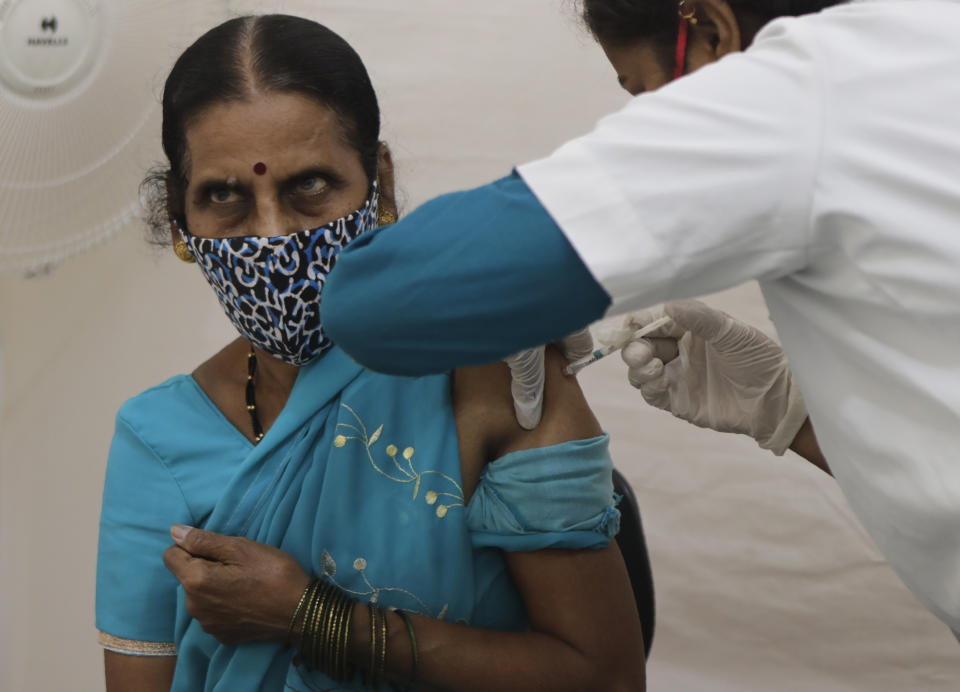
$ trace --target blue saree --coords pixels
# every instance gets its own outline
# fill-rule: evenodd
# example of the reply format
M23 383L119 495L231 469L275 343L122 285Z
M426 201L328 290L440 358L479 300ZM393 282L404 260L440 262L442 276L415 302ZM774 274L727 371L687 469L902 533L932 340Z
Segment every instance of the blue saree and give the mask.
M359 679L343 686L293 663L293 650L277 642L226 646L205 633L185 610L182 589L162 563L162 553L170 544L169 525L180 522L277 546L295 557L308 573L331 580L360 601L501 631L527 628L524 606L509 576L501 550L536 550L548 547L589 548L605 547L617 529L606 437L511 454L489 464L469 505L465 507L449 375L412 379L391 377L365 371L337 349L301 369L284 410L259 444L254 446L224 418L191 377L179 376L130 400L120 411L105 484L97 578L97 626L104 647L127 654L177 654L174 690L362 690Z

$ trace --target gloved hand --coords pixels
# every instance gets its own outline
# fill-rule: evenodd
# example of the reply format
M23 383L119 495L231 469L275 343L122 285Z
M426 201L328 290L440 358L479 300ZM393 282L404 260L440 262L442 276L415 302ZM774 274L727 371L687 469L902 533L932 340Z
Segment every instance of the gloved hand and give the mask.
M512 392L517 420L523 429L532 430L540 423L542 415L544 380L544 365L545 347L541 346L517 353L504 359L510 368L512 376ZM591 354L593 350L593 340L589 329L583 329L569 336L560 343L563 352L568 361L573 362Z
M793 379L785 354L775 341L757 329L694 299L669 303L662 308L644 311L628 317L623 329L633 332L665 314L672 318L672 322L644 339L629 344L621 354L629 368L628 381L639 390L647 402L697 426L724 432L734 432L750 435L763 447L781 456L788 448L808 416L801 393Z

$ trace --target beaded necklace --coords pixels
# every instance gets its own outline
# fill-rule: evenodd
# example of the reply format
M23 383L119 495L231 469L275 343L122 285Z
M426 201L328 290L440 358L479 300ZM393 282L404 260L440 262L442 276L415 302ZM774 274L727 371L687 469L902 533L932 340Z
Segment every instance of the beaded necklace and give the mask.
M248 374L246 386L246 401L247 409L250 415L254 434L254 445L263 439L264 433L258 416L256 407L254 377L256 373L257 366L257 362L255 354L251 345L248 355Z

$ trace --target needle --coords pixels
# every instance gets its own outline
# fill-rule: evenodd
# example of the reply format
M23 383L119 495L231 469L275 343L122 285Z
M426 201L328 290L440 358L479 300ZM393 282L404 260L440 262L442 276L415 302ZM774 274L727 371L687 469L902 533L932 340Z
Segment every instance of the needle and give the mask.
M672 319L668 316L664 316L641 329L637 331L626 341L622 343L605 346L596 350L590 355L567 366L564 370L565 374L570 375L575 375L588 366L623 348L634 341L644 337L669 323Z

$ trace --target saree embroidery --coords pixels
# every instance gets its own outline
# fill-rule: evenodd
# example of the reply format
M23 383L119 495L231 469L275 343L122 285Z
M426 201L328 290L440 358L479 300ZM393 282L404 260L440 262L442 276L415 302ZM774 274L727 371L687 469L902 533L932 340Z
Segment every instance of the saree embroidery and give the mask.
M105 649L121 654L145 656L175 656L177 652L175 644L171 642L157 642L133 640L114 636L102 631L98 631L98 642Z
M423 497L426 504L435 507L436 517L443 519L450 509L465 507L463 488L459 483L447 474L437 470L418 471L414 463L415 449L411 446L406 447L400 455L405 460L401 463L398 459L399 449L397 445L390 443L383 449L384 455L392 461L392 467L375 459L373 448L380 439L384 430L384 424L380 425L372 434L368 435L367 428L361 416L350 406L343 402L340 406L347 410L355 419L357 424L339 422L336 427L340 434L335 437L333 443L336 448L344 448L349 441L356 441L364 447L371 466L383 477L397 483L412 484L412 501L417 500L425 481L437 480L437 490L431 489L424 492Z

